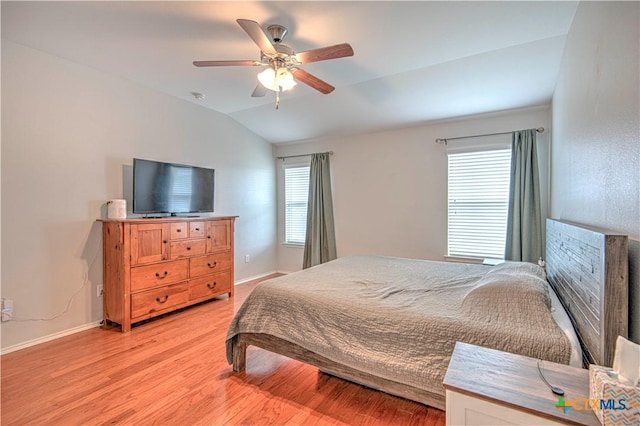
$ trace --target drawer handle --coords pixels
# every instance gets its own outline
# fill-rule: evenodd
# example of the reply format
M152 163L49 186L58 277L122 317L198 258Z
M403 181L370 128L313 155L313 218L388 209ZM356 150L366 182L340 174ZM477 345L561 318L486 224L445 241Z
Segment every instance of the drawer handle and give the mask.
M169 295L165 295L163 299L161 299L158 297L156 298L156 302L160 303L164 303L168 301Z
M167 244L168 241L167 240L163 240L163 243L166 244Z
M181 229L177 229L176 232L181 232Z
M189 245L187 248L186 246L186 250L189 250L187 251L191 250L191 248Z
M214 261L213 264L209 263L207 263L208 267L211 268L215 268L217 265L217 261Z
M212 282L214 283L212 284L207 283L207 287L212 290L213 288L214 290L217 284L216 282Z
M165 278L168 274L168 271L164 271L164 274L162 275L156 272L155 274L156 278L161 279Z
M200 229L201 228L197 227L196 226L195 231L199 231Z

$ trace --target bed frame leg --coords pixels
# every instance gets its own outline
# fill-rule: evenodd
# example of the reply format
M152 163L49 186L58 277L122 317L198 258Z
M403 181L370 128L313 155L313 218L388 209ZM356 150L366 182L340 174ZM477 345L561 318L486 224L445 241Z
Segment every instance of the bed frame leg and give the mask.
M237 335L233 341L233 372L239 372L244 371L246 366L246 356L247 344L243 342L239 342Z

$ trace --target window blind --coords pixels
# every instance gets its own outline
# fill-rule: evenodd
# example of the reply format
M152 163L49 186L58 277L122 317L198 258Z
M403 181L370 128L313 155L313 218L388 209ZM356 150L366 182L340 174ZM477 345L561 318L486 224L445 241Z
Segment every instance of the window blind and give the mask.
M306 235L306 224L308 197L310 166L291 166L285 168L285 242L293 244L304 244Z
M171 168L171 192L173 195L170 200L169 211L191 211L191 189L192 171L190 168L178 167Z
M509 192L511 153L511 148L448 154L448 256L504 259Z

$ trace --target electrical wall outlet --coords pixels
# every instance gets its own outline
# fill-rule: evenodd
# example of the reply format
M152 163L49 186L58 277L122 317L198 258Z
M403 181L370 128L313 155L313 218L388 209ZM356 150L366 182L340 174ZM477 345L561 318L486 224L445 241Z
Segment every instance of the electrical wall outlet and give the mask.
M97 297L99 297L103 296L103 285L97 285Z
M13 300L4 298L1 301L1 320L2 322L9 321L13 318Z
M249 263L250 261L250 256L251 255L247 254L245 256L245 263Z

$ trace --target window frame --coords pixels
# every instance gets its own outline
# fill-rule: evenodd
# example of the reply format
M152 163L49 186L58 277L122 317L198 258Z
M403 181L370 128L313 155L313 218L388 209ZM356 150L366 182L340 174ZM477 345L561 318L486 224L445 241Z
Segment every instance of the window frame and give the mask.
M509 155L506 168L507 172L505 176L506 182L503 182L503 187L506 183L506 192L504 200L504 226L505 244L506 242L506 226L508 210L509 196L511 158L513 154L511 144L507 143L498 143L476 146L468 146L447 148L447 197L446 201L447 205L447 252L444 259L451 261L471 261L480 263L484 260L489 259L504 259L504 244L502 247L502 252L500 256L496 256L497 251L487 251L483 254L476 251L469 251L465 252L457 249L452 253L451 240L451 202L450 198L451 184L450 155L464 154L483 153L494 151L508 151Z
M307 168L307 181L305 198L304 203L304 218L303 227L306 234L306 218L308 207L308 187L309 189L308 181L310 165L310 162L302 162L298 161L298 162L287 163L282 166L283 172L283 245L294 247L304 247L306 240L306 236L300 241L289 240L289 234L288 230L289 222L288 217L289 213L287 185L288 180L287 177L287 169L296 169Z

